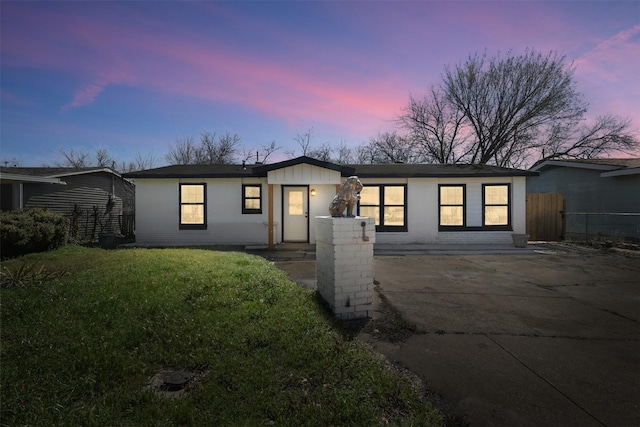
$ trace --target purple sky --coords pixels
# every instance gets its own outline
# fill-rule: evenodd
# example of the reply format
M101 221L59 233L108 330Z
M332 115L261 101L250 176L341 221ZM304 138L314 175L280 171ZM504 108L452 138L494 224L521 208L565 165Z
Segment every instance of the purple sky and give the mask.
M640 124L640 1L528 1L298 2L211 2L157 1L121 2L15 2L1 1L1 159L18 158L26 167L56 162L58 147L92 152L105 147L119 160L131 160L137 152L162 156L177 138L200 135L204 131L238 133L244 145L256 148L274 141L283 148L296 148L294 136L314 127L314 143L358 145L382 131L390 130L410 95L422 95L431 84L439 82L444 65L464 61L470 54L486 50L489 55L513 49L517 54L530 47L543 52L556 50L575 63L578 89L590 104L589 115L614 114L630 118L636 131Z

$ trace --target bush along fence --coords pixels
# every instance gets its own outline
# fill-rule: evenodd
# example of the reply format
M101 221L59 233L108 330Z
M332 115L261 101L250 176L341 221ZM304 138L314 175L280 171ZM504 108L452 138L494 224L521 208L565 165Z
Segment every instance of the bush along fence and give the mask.
M69 221L60 214L36 208L27 208L18 210L4 212L0 212L0 255L2 259L15 257L35 252L49 251L65 245L68 239Z
M584 241L588 243L593 241L612 240L623 242L640 243L640 213L630 213L618 212L614 213L594 212L565 212L564 217L565 239L579 241Z

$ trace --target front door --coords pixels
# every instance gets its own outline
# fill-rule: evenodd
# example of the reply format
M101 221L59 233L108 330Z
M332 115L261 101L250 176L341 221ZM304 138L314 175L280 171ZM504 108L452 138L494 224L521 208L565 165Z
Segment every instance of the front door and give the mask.
M283 242L308 242L308 226L309 222L308 217L308 187L304 186L284 186L283 191Z

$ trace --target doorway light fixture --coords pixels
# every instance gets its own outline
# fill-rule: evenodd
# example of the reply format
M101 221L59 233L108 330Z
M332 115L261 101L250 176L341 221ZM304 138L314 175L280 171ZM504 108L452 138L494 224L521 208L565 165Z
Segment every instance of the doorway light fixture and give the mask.
M316 190L315 189L311 189L310 191L310 195L313 196L317 195L316 194Z

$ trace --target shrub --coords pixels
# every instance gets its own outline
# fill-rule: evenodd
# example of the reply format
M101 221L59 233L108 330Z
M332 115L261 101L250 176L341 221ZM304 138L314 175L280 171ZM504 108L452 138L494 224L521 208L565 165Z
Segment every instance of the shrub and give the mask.
M0 254L3 259L15 257L35 252L42 252L58 248L66 244L68 238L69 220L58 213L51 212L36 208L29 208L0 213Z

